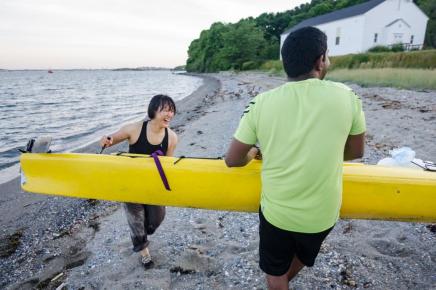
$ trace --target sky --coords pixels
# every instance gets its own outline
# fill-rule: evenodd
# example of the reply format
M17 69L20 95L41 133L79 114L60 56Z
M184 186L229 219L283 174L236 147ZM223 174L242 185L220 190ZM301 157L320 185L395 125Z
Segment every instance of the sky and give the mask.
M178 0L103 0L0 0L0 69L62 69L139 67L143 66L164 67L174 67L186 63L188 47L192 40L198 38L201 31L209 28L212 23L217 22L233 23L250 16L255 17L265 12L282 12L309 1L299 0Z

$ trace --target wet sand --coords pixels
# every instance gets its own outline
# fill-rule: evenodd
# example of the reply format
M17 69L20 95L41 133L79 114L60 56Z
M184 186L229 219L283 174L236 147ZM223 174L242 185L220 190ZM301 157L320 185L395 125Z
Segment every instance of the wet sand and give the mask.
M0 246L2 250L0 287L21 289L36 287L54 289L60 286L69 289L266 289L263 275L258 266L257 214L253 214L176 208L168 208L165 222L151 238L150 250L155 262L154 267L145 271L141 268L137 255L132 252L127 223L118 203L83 200L23 193L19 189L19 181L16 179L0 186L0 223L2 227ZM436 229L427 224L356 220L341 220L327 239L313 268L303 270L292 283L293 289L432 289L436 288ZM285 79L258 73L221 73L207 75L203 86L190 96L178 103L178 113L171 126L180 134L176 155L207 157L220 157L224 155L243 110L250 99L259 93L284 83ZM415 150L418 158L436 161L436 92L400 90L389 88L367 88L351 85L362 98L368 126L368 137L364 162L373 164L387 155L389 150L395 147L408 146ZM91 144L80 152L98 152L98 144ZM125 144L106 152L127 150ZM9 255L13 248L14 243L19 247Z

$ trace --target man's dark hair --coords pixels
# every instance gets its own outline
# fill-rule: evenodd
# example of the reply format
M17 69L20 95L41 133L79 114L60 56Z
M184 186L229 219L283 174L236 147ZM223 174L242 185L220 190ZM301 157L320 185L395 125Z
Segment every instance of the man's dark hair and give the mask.
M156 112L163 110L166 106L170 109L169 110L174 112L175 115L176 111L176 107L174 101L169 96L160 94L152 97L149 104L148 109L148 115L151 120L155 117Z
M294 78L309 73L314 67L316 61L320 56L325 54L327 50L327 36L320 30L314 27L304 27L293 32L288 35L285 40L282 47L281 52L284 70L289 77Z

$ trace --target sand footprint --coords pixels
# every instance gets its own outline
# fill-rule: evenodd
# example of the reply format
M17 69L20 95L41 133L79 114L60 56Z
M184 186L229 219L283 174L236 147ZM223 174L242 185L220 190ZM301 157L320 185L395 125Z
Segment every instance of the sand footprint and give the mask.
M393 257L406 257L411 255L415 252L414 251L407 247L398 243L393 241L381 240L371 240L370 242L369 240L369 245L373 247L376 251L383 255L385 255Z
M202 254L202 251L198 251L198 249L185 249L183 253L171 268L170 271L174 273L178 272L182 274L189 274L201 272L214 273L217 269L217 263L215 258Z

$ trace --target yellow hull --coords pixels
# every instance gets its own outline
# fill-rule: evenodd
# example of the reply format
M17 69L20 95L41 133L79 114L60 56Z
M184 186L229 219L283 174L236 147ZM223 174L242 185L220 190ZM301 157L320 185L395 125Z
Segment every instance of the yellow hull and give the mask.
M254 161L242 168L227 168L222 160L195 159L185 158L174 164L177 158L169 157L159 157L170 185L171 191L165 189L153 159L146 155L125 154L121 156L88 154L42 154L30 153L21 155L21 166L23 174L22 185L23 190L31 192L76 197L172 206L235 211L256 212L259 206L261 161ZM436 173L417 170L348 163L344 165L344 176L343 199L341 213L341 218L349 218L432 222L436 221Z

